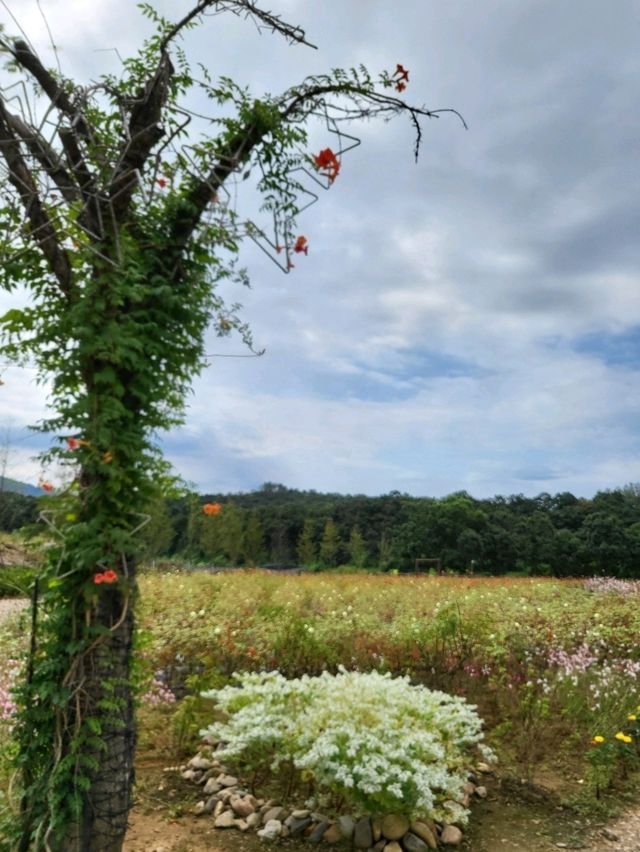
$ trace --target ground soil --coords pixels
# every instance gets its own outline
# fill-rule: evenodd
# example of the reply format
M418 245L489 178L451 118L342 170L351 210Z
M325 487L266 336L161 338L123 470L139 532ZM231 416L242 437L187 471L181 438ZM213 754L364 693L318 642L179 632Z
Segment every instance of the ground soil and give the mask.
M537 785L523 784L513 778L484 778L490 791L487 799L474 804L470 822L460 849L466 852L551 852L560 849L581 849L590 852L640 852L640 806L628 812L618 820L606 825L589 822L561 804L556 791ZM161 764L156 761L139 765L138 801L131 817L131 826L124 848L125 852L265 852L265 845L252 833L241 834L236 830L215 830L211 816L195 817L190 812L197 799L197 788L183 781L177 771L165 772ZM292 850L310 848L300 841L284 841Z

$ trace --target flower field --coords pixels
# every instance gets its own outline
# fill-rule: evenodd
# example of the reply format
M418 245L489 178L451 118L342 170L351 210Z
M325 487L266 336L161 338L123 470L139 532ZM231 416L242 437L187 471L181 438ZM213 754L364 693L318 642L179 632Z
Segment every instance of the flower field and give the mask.
M141 580L141 652L148 670L181 698L187 690L220 685L235 671L277 670L289 678L347 669L407 675L415 682L469 699L486 723L488 740L504 764L511 765L522 775L533 778L541 765L553 764L599 788L634 764L637 752L633 719L640 700L639 591L635 584L534 579L336 575L281 576L251 571L219 574L182 574L148 575ZM602 747L601 760L591 754ZM171 710L180 713L180 701Z
M408 675L412 682L468 699L485 723L486 741L498 755L502 767L535 781L540 770L553 771L595 796L636 766L640 695L640 596L637 584L543 579L314 574L287 577L258 571L233 571L225 573L147 573L140 578L137 661L143 729L140 748L145 752L167 755L167 751L192 748L200 729L213 721L213 705L199 693L227 685L233 672L277 671L289 678L348 670ZM12 707L10 688L17 671L15 661L26 641L25 633L7 623L3 629L0 668L0 732L8 732Z

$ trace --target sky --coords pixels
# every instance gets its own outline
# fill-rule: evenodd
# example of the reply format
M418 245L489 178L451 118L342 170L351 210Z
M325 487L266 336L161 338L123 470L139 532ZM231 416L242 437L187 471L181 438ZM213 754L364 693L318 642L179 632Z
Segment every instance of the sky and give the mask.
M259 94L283 90L309 74L364 63L374 74L402 63L410 72L407 101L433 109L454 107L466 118L468 131L451 114L426 122L418 164L414 163L412 128L405 118L352 126L362 145L344 155L339 179L298 221L310 247L288 276L249 242L241 252L253 286L227 295L241 302L261 358L225 357L247 354L240 339L209 338L210 365L194 382L184 425L160 439L177 473L204 493L251 490L270 480L295 488L374 495L395 490L421 496L440 496L464 489L474 496L570 491L581 497L640 480L640 58L640 2L589 0L406 0L400 4L381 0L271 0L267 8L303 28L318 50L292 45L228 14L211 17L185 39L184 48L215 75L226 74ZM149 29L131 0L41 0L65 73L84 81L118 69L118 55L131 55ZM8 451L7 476L34 482L41 471L34 454L42 440L25 429L45 413L46 391L29 369L0 368L0 434ZM7 0L8 6L49 65L55 59L35 0ZM174 18L189 8L187 0L164 0L155 6ZM313 126L310 142L319 150L334 143L324 126ZM0 6L0 19L12 33L17 25ZM0 293L0 311L19 299Z

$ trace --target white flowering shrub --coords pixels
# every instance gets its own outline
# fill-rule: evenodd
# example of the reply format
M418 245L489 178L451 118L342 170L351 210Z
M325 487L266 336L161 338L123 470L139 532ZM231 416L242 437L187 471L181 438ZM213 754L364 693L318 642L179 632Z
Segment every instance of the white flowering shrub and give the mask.
M288 680L277 672L236 675L237 684L203 694L215 700L227 719L213 724L201 733L223 744L218 756L254 767L267 761L275 772L285 761L296 768L305 780L313 780L318 790L343 795L357 810L376 815L392 812L465 822L467 810L454 802L461 800L468 762L483 738L481 719L463 699L410 684L409 678L392 678L389 674L349 672L342 670L338 673Z

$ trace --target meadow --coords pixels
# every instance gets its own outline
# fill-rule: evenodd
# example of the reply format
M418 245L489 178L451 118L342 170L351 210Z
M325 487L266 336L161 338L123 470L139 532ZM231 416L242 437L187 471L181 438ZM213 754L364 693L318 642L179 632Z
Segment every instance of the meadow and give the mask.
M639 593L637 584L617 581L563 581L547 579L379 576L362 574L281 576L259 572L244 571L219 574L148 574L141 579L139 661L146 678L153 676L156 690L165 688L182 701L171 702L171 712L184 739L190 735L188 717L211 711L196 698L200 690L223 683L235 671L278 670L289 678L345 668L408 675L416 682L464 697L476 705L487 726L488 739L504 763L532 781L542 768L564 772L599 790L633 765L636 755L634 715L640 701ZM619 733L634 737L630 744L615 736Z
M485 722L487 741L499 758L500 773L550 785L589 809L599 809L609 788L621 790L638 759L636 712L640 716L639 584L626 581L347 574L281 575L258 571L235 570L222 573L148 572L141 575L136 662L140 699L140 757L177 763L196 749L200 730L214 719L214 705L199 693L228 683L232 672L278 670L287 677L345 669L407 675L414 682L467 698ZM12 714L11 686L26 639L15 614L0 627L0 732L7 736Z

